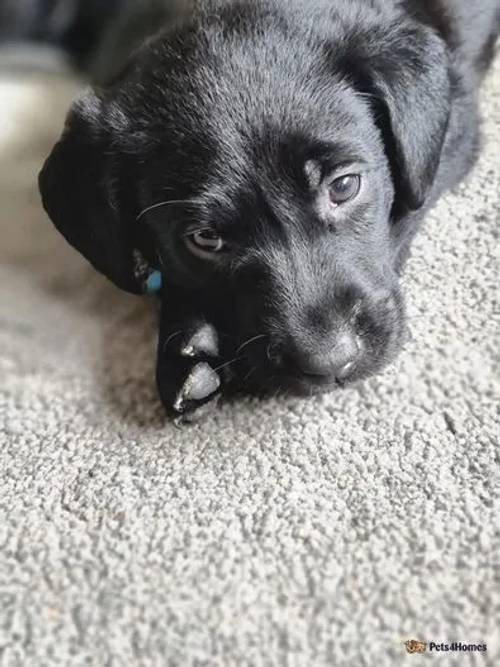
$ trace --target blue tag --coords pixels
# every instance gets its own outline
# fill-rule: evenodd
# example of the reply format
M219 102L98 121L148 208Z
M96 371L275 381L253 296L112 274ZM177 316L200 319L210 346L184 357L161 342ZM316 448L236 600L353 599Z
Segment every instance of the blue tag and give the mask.
M146 283L146 290L147 294L155 294L161 291L163 283L163 279L162 275L160 271L154 271L149 277Z

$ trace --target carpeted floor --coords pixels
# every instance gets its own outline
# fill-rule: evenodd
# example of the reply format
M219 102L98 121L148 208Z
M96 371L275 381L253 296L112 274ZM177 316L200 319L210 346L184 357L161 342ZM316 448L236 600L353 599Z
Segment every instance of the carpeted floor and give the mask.
M0 664L8 667L178 665L386 667L412 665L500 665L500 70L498 66L484 92L486 150L471 180L437 207L415 248L407 279L414 338L394 369L365 385L320 399L253 401L225 407L211 422L180 431L164 420L154 385L154 309L151 303L123 295L93 272L58 236L40 211L34 179L41 161L59 132L67 102L77 86L62 76L0 76L0 177ZM402 642L408 639L441 642L488 643L488 653L407 656Z

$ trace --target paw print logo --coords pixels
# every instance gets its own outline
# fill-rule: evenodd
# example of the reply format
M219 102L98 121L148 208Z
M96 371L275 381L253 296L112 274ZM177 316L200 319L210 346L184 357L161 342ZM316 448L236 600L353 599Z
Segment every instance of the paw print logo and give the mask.
M427 643L416 640L409 640L404 643L408 654L413 654L420 653L425 653L427 649Z

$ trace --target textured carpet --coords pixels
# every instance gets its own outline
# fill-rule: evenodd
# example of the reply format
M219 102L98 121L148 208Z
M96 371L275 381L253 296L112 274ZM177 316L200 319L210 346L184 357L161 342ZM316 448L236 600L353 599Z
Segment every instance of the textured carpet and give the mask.
M249 401L224 407L211 422L180 431L164 420L154 385L154 304L120 294L65 245L40 211L34 178L42 159L60 131L64 108L77 85L60 75L0 77L1 118L0 129L0 664L9 666L262 665L374 667L431 665L500 665L500 294L500 70L498 66L485 87L485 151L473 177L437 207L416 245L407 278L413 337L397 365L383 376L360 386L318 400ZM408 656L402 643L408 639L441 642L488 643L488 653Z

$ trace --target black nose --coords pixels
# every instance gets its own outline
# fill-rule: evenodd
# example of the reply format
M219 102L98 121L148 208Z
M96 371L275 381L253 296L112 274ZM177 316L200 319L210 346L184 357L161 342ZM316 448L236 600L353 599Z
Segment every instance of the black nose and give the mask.
M296 347L291 355L288 356L288 360L301 374L312 377L321 378L335 378L340 381L345 380L350 376L354 369L360 355L361 346L359 338L355 334L347 333L342 333L333 343L330 349L326 351L313 351L309 349L301 349Z

